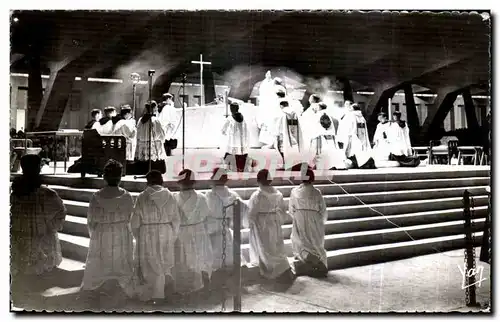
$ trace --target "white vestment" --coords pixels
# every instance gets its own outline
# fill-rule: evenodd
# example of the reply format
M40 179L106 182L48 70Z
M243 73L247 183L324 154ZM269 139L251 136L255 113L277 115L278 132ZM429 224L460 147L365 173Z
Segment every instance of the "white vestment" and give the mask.
M165 276L172 278L172 270L175 264L174 245L179 230L180 220L180 211L174 196L169 190L158 185L154 186L148 186L138 197L136 201L134 213L131 223L133 231L136 235L136 266L140 284L138 291L139 295L142 300L159 299L164 298Z
M212 272L213 260L211 242L207 230L207 219L210 210L208 206L207 198L203 194L193 190L179 191L175 196L180 209L181 217L181 223L177 240L175 244L175 255L176 259L175 263L174 272L175 291L184 294L200 290L203 286L202 272L206 272L210 276Z
M389 161L389 156L391 152L391 145L389 141L390 131L389 132L390 122L384 123L378 123L373 139L374 146L373 151L374 161Z
M237 122L232 116L228 116L225 121L222 128L222 134L224 135L225 143L223 146L224 153L228 153L234 155L241 155L248 154L249 146L249 133L247 125L246 120L242 120L241 122Z
M250 232L249 236L250 250L250 260L252 264L259 266L261 275L266 278L273 279L278 277L290 268L285 248L281 226L286 216L286 207L281 192L270 186L269 192L260 188L252 194L249 203L249 210L248 217Z
M225 240L225 267L233 267L233 235L232 230L234 230L233 224L234 212L234 208L233 204L238 199L240 203L240 207L242 223L246 206L242 201L238 194L225 186L214 186L211 190L206 193L208 204L210 211L207 221L207 229L210 236L213 253L213 271L215 271L222 268L222 260L223 232L225 232L226 239ZM224 212L225 214L226 222L223 229L223 224ZM239 227L235 229L242 229Z
M137 124L137 143L136 158L140 161L149 161L149 154L151 150L151 161L166 160L166 154L164 146L165 137L165 133L161 123L158 118L153 116L152 118L145 122L142 122L142 118L140 118Z
M169 140L174 136L179 124L179 119L174 106L172 105L165 105L162 110L159 114L158 118L163 127L165 134L165 140Z
M279 151L283 152L285 161L284 168L287 169L297 164L306 163L312 166L314 158L314 152L310 150L309 142L305 141L303 133L302 125L300 120L290 107L282 108L282 114L277 120L276 124L277 142L277 146Z
M412 156L412 150L411 143L409 135L409 128L407 122L402 122L403 127L402 128L398 122L391 122L389 129L389 139L391 143L391 153L397 156L402 156L400 155L408 156Z
M34 274L38 275L50 271L61 263L62 259L61 246L58 237L58 231L62 230L66 214L66 209L61 199L55 191L43 186L41 186L29 194L17 196L12 192L10 202L10 233L11 271L13 275L22 274ZM18 176L15 181L23 182L23 178Z
M101 196L103 190L108 188L103 188L92 196L88 210L87 219L90 237L89 247L87 256L82 284L82 290L93 290L99 288L104 282L115 279L127 295L132 295L134 279L133 272L133 238L130 225L130 220L134 210L134 205L132 197L130 193L120 188L121 193L118 197L112 198L105 198Z
M315 165L317 170L328 170L332 168L341 169L345 169L346 167L344 151L339 148L337 144L335 127L333 118L332 118L324 112L321 112L316 114L316 122L311 125L311 130L316 130L313 132L311 131L313 137L310 142L311 149L315 154ZM328 116L331 122L330 128L326 129L321 125L320 120L322 115Z
M366 122L360 110L356 111L347 111L339 123L339 128L337 132L337 141L343 143L343 149L348 158L355 156L359 167L361 167L368 162L372 155Z
M108 119L110 119L106 122L96 122L93 124L92 129L95 129L101 135L111 135L113 132L113 124L111 119L107 118ZM100 124L103 123L105 124Z
M324 241L325 229L324 225L327 219L327 211L324 199L320 191L312 185L303 184L292 189L289 204L289 213L293 220L293 224L291 236L292 246L294 254L300 260L305 261L309 254L316 256L327 268L327 260L326 251L324 247Z
M259 110L256 116L257 127L260 129L259 134L259 142L260 142L266 145L272 145L275 141L276 134L275 131L275 127L276 119L280 116L281 112L278 98L276 94L276 86L273 79L266 79L262 81L259 90L259 101L258 108Z
M115 124L113 130L112 135L118 135L126 137L126 161L134 161L135 155L137 140L136 136L137 134L136 123L134 119L130 119L126 120L122 119Z

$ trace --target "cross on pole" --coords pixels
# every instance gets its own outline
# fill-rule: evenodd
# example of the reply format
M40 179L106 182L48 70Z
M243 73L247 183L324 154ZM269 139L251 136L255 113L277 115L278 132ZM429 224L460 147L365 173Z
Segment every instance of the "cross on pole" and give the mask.
M200 82L201 100L201 105L205 105L204 95L203 80L203 65L211 65L211 62L204 62L203 60L203 56L204 55L200 54L200 60L198 61L191 61L191 63L200 65Z

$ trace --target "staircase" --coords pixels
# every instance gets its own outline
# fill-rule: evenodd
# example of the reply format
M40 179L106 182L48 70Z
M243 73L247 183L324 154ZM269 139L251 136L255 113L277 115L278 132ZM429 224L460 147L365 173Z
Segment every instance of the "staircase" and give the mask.
M357 171L353 170L336 172L328 177L317 174L317 187L322 191L328 208L328 220L325 226L325 247L327 251L329 269L332 270L396 260L420 255L459 249L464 247L463 209L462 198L464 190L468 190L474 198L473 221L476 245L480 245L484 222L488 207L488 197L485 189L490 183L490 167L468 166L452 167L428 166L424 168L408 169L384 169ZM43 181L51 188L57 191L67 208L68 214L60 238L64 257L77 262L85 262L89 242L86 218L88 203L93 193L104 184L100 179L90 178L82 179L74 177L46 176ZM249 180L231 180L230 185L246 201L256 188L255 179ZM285 178L276 178L274 184L288 201L291 189L298 183ZM292 254L290 236L292 226L290 218L282 227L288 256L292 262ZM145 188L145 182L125 181L121 185L135 196ZM248 259L248 229L242 229L242 255ZM209 182L200 180L198 191L209 190ZM177 190L174 182L167 182L166 186L173 191Z

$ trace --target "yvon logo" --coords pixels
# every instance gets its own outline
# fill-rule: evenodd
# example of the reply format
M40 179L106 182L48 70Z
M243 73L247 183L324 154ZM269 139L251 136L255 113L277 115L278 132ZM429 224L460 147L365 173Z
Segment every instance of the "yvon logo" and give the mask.
M458 267L462 275L462 289L465 289L470 287L474 285L479 285L477 286L481 288L482 282L487 280L487 278L483 278L484 268L484 267L480 265L476 265L476 269L470 268L472 269L467 270L466 265L464 262L463 269L457 264ZM466 284L468 283L468 278L473 276L477 277L475 283L470 284Z

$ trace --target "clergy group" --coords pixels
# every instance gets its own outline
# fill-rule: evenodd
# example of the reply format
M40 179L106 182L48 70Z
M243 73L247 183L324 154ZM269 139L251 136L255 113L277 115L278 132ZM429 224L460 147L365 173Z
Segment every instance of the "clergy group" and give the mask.
M241 258L259 269L261 277L278 286L293 283L296 265L291 265L285 249L282 226L290 216L293 223L291 238L295 261L304 267L303 272L314 277L323 277L329 273L324 242L325 223L328 216L326 205L321 193L314 185L314 173L310 168L302 175L303 183L292 189L289 201L285 201L282 193L272 185L272 177L266 168L257 173L258 187L246 202L237 193L228 187L228 171L222 168L215 168L212 173L212 188L205 193L195 190L196 179L192 170L184 169L178 175L179 192L172 192L163 186L163 177L156 169L147 173L147 187L135 198L126 190L120 187L123 167L119 161L109 160L104 168L105 187L92 194L88 208L87 223L90 239L80 293L102 303L109 301L125 301L131 298L143 301L161 301L171 296L180 297L196 294L203 290L217 288L228 281L233 268L233 229L249 228L249 256ZM26 155L21 160L22 176L16 178L12 184L11 203L11 270L14 285L30 282L52 271L62 260L61 248L57 232L62 229L67 210L57 192L42 185L40 174L41 158L36 155ZM234 227L234 215L241 215L242 227Z

